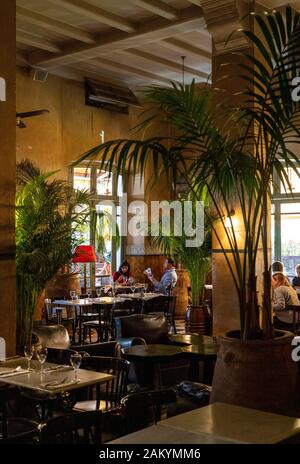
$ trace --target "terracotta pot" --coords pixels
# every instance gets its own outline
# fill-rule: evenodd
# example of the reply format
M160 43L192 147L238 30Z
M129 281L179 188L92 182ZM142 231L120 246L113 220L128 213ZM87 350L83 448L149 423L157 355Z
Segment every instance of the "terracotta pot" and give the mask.
M292 348L291 343L294 335L289 332L277 331L274 340L258 340L240 341L239 336L239 331L231 331L217 337L218 349L217 361L215 367L210 402L223 402L271 412L295 416L297 411L299 391L298 386L298 371L297 364L292 360L291 355Z
M76 291L77 295L80 295L81 291L80 282L80 274L76 272L70 273L57 273L46 285L45 290L45 294L46 298L61 297L70 297L70 291L72 290Z
M186 310L185 321L185 329L187 333L196 333L202 335L207 334L207 323L209 315L206 305L201 305L197 306L193 305L188 305Z

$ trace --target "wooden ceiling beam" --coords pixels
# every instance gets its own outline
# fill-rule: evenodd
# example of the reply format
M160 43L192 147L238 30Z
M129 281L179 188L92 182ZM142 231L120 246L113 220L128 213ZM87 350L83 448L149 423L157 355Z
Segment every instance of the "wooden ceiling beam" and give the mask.
M17 6L16 9L17 20L20 19L24 21L29 24L37 26L50 31L54 32L63 36L75 39L85 43L91 44L95 43L95 40L91 34L87 32L76 27L70 25L63 22L49 17L20 6Z
M99 67L103 66L119 70L121 72L132 75L136 75L153 82L154 81L158 82L161 84L165 84L170 85L170 79L158 75L138 68L123 64L110 60L102 58L96 58L92 60L88 60L88 63L98 64Z
M155 14L165 18L169 20L174 20L178 19L178 11L174 8L167 4L159 0L130 0L131 3Z
M197 6L201 6L201 0L188 0L189 2Z
M208 60L211 61L212 57L212 54L208 51L200 48L181 40L174 38L166 38L168 39L163 39L163 46L172 50L178 51L179 52L184 53L187 55L192 54L197 56Z
M31 64L40 65L47 67L69 64L78 61L99 56L102 53L111 53L136 46L137 41L142 44L151 43L155 41L170 37L172 35L193 30L200 30L204 27L205 23L203 16L202 9L195 7L190 7L180 11L178 20L171 22L163 18L158 18L154 20L149 20L140 24L137 32L130 34L126 34L120 31L109 32L98 37L95 44L78 46L71 45L61 53L57 55L43 52L35 52L30 55L29 60Z
M182 64L180 64L162 57L155 55L149 53L141 50L135 49L128 49L123 52L128 53L146 60L163 65L164 67L169 68L178 72L182 73ZM196 76L201 78L208 79L209 75L202 71L192 68L185 66L185 72L191 74L192 76Z
M17 42L38 48L47 51L54 53L58 53L62 50L54 43L46 39L37 37L36 35L30 34L24 31L22 31L17 28L16 38Z
M84 16L99 22L110 26L128 33L132 33L136 30L134 25L125 19L118 16L93 5L83 0L48 0L52 3L62 8L66 9L79 15Z

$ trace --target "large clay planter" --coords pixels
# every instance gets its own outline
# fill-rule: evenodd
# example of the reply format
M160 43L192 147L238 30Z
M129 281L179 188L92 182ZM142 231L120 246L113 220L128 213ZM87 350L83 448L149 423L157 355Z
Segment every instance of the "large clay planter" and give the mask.
M294 416L298 414L298 398L300 394L298 382L298 371L297 364L291 358L292 347L291 342L294 336L290 332L276 331L276 337L272 340L257 340L241 341L238 337L240 332L232 331L217 337L218 349L217 360L214 373L211 398L211 402L223 402L266 411Z
M202 335L207 334L207 324L209 315L206 305L201 305L197 306L193 305L188 305L186 312L185 321L185 328L187 333L196 333Z
M46 298L61 297L70 297L70 291L74 290L79 296L81 292L80 281L80 275L76 272L71 273L57 273L46 285L45 290L45 294Z

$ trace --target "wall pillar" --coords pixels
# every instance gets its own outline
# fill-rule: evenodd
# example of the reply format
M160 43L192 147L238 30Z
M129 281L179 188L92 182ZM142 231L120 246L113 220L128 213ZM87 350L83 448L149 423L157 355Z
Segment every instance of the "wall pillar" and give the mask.
M245 17L253 8L255 2L240 0L202 0L202 6L208 30L212 34L213 44L212 69L212 85L223 90L216 98L216 104L222 101L239 107L242 96L236 94L245 88L245 82L239 78L241 71L239 64L243 61L246 54L254 54L254 49L248 42L246 38L238 29L245 28L249 29L253 27L252 16ZM240 328L240 318L238 300L232 277L223 253L216 238L213 237L212 275L213 291L213 331L215 335L225 331ZM222 127L225 115L220 112L217 116L218 124ZM227 255L230 261L233 259L224 238L223 246L227 250ZM262 268L259 255L257 272L261 273ZM225 76L229 76L231 78L221 79ZM237 209L232 205L235 210L238 217ZM242 244L242 238L243 232L240 232ZM234 54L235 51L240 53L238 55ZM241 247L241 253L245 253Z
M16 58L16 26L15 22L16 10L16 0L1 0L0 11L0 41L1 45L0 64L0 76L6 81L6 101L0 101L0 163L1 167L0 172L0 336L5 338L7 355L15 354L16 332L16 295L15 246L15 188L16 182L15 175L16 153Z

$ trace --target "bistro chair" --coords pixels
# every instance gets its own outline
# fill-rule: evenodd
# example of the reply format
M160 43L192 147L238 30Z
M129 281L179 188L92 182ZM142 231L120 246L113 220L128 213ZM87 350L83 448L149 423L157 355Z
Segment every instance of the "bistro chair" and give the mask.
M12 442L21 443L32 443L37 436L37 429L38 423L30 419L22 417L16 417L14 411L14 406L18 404L21 400L21 399L18 389L13 387L5 386L0 387L0 444Z
M74 409L81 411L101 410L104 412L108 412L119 408L122 397L126 395L127 391L126 391L129 368L129 362L124 359L116 357L91 356L83 358L82 368L99 372L104 372L113 375L113 379L109 380L101 385L97 384L89 388L89 399L86 401L82 401L75 404Z
M75 308L69 308L62 306L55 306L51 299L47 298L44 301L44 313L47 326L48 325L60 324L61 325L67 325L71 326L72 337L73 343L75 340L77 322L77 319L75 311Z
M159 390L153 390L133 393L125 396L121 401L122 411L122 417L124 430L124 434L129 434L154 424L162 419L162 413L166 410L166 406L170 403L176 403L177 399L177 393L172 389L163 389Z
M102 432L102 416L101 411L91 411L87 412L73 413L53 418L39 425L39 442L45 444L101 444Z

